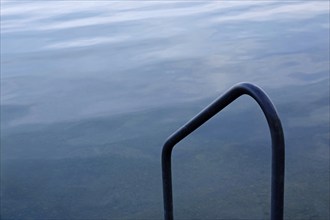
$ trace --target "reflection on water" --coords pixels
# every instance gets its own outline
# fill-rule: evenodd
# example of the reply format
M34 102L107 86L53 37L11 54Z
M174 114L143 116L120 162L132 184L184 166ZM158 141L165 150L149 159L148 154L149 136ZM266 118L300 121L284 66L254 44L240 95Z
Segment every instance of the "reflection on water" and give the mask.
M133 2L99 1L63 2L1 1L1 217L17 219L162 219L162 200L160 162L161 147L166 137L229 87L240 81L254 82L264 88L273 100L281 116L286 138L286 174L285 219L329 219L329 1L274 2L270 1L165 2L155 1ZM173 156L173 169L175 216L179 218L228 219L264 219L269 217L270 161L270 137L263 115L250 98L242 97L176 147Z

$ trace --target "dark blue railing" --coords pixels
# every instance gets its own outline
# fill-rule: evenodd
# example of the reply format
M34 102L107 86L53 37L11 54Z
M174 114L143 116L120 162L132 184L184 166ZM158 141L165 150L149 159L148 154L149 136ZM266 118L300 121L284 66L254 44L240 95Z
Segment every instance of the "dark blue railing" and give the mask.
M272 166L271 189L271 220L283 220L284 188L284 178L285 156L285 150L284 137L281 122L273 104L263 90L253 84L247 83L241 83L232 87L222 96L217 99L184 125L171 135L164 144L162 152L162 169L163 185L164 207L164 214L165 220L173 220L173 201L172 192L171 157L172 150L175 145L219 112L236 99L244 94L252 97L260 106L267 120L271 134L272 144Z

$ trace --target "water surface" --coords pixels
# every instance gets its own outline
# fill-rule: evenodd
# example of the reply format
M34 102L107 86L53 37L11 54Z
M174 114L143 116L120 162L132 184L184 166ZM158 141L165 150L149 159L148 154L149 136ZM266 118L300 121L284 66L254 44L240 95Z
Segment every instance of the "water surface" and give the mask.
M285 219L307 219L326 220L329 216L329 1L217 1L213 2L185 1L78 1L1 1L1 219L162 219L162 199L160 154L163 142L170 134L234 84L243 81L256 83L268 93L276 106L282 120L286 142ZM251 98L243 96L177 146L173 154L174 215L179 219L269 219L270 191L270 135L263 115Z

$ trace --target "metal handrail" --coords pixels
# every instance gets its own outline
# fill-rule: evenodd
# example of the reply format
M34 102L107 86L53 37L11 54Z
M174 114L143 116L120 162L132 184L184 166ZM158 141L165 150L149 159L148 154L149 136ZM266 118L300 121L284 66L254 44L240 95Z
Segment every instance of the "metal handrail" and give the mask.
M173 220L173 205L172 186L171 163L171 156L173 147L179 142L219 112L236 99L244 94L252 97L260 106L267 120L270 131L272 142L272 165L271 188L271 220L283 220L284 187L285 148L284 137L281 122L274 106L271 101L262 89L250 83L239 83L231 88L199 113L193 118L171 135L166 141L163 147L162 154L162 169L163 187L164 209L164 216L165 220Z

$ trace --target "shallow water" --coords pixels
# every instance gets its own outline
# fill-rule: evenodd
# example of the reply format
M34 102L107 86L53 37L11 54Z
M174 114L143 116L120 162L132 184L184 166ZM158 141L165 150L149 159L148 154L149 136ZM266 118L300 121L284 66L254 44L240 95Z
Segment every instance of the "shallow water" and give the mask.
M235 83L246 81L255 83L264 89L272 99L282 120L286 142L285 219L307 219L326 220L329 216L329 1L247 1L217 2L150 1L130 2L102 1L48 1L1 1L1 219L162 219L162 199L160 153L164 140L174 131ZM182 219L269 219L270 191L270 137L264 117L251 98L242 97L175 147L173 155L173 173L175 218Z

